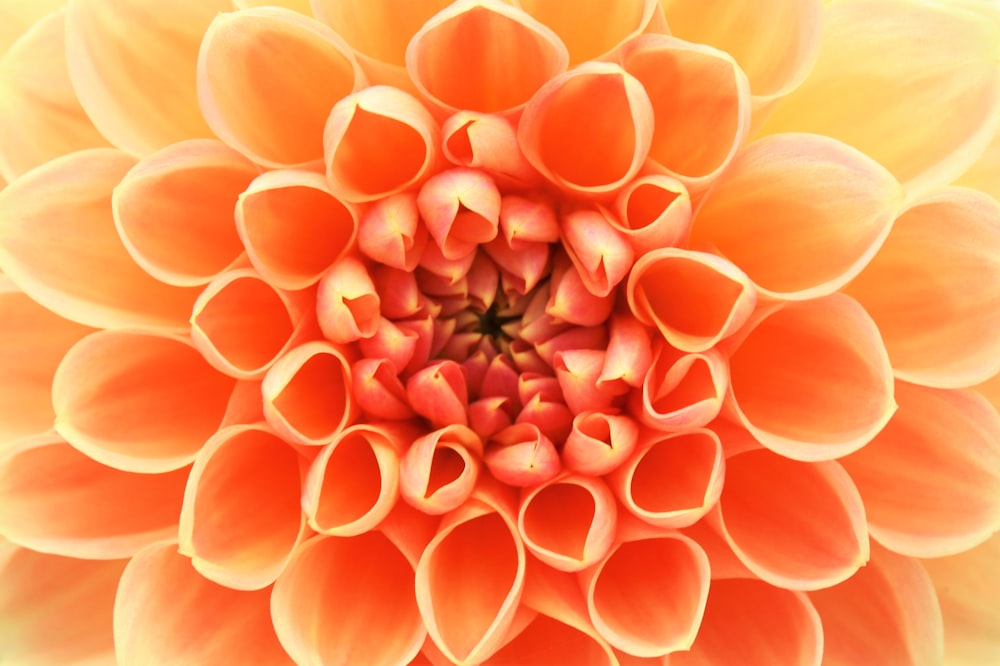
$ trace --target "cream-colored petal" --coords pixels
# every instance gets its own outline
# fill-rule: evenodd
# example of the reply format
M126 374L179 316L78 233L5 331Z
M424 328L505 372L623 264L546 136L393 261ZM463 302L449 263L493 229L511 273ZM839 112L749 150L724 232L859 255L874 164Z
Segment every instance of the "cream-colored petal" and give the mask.
M995 199L1000 200L1000 131L998 131L993 140L972 166L957 179L953 184L978 189L989 194Z
M144 155L181 140L212 135L199 110L195 82L196 61L203 34L216 13L230 9L229 0L72 0L67 13L66 56L73 86L82 106L99 131L115 146L135 155Z
M231 0L235 9L247 9L264 6L278 6L293 10L307 16L313 15L310 5L310 0Z
M631 37L644 31L651 24L658 9L656 0L628 0L611 4L604 0L582 0L572 3L554 2L550 0L513 0L515 4L539 21L553 30L567 46L571 62L575 64L588 60L596 60L606 55Z
M67 0L40 0L36 2L26 3L21 0L0 0L0 44L0 57L7 51L14 42L48 14L56 11L65 6Z

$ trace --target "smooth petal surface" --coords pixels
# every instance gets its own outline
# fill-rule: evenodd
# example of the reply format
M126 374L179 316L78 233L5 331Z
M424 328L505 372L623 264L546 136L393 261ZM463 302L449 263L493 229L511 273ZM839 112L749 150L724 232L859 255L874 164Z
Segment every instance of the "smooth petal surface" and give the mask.
M478 245L493 240L498 234L501 202L500 193L497 187L487 175L478 170L457 168L436 174L421 187L417 202L421 218L445 259L456 260L475 252Z
M74 0L69 5L66 20L66 57L73 86L82 106L99 131L115 146L135 155L143 155L185 139L211 136L211 131L200 113L195 86L196 63L202 36L216 14L231 8L227 0Z
M629 416L592 411L580 413L574 417L571 432L564 443L560 453L564 467L577 473L597 476L601 476L615 469L630 456L636 445L639 433L639 425Z
M515 186L535 182L538 174L526 160L517 142L516 125L509 119L499 115L459 111L447 119L442 126L442 146L444 156L451 162L459 166L484 169L500 181ZM515 195L508 195L513 200L521 199Z
M645 375L640 391L634 391L630 397L630 404L641 422L648 427L668 432L672 432L705 426L715 419L722 409L729 385L729 369L726 357L717 350L711 349L703 353L681 354L666 344L661 344L654 361Z
M24 3L19 0L1 0L0 5L0 18L2 18L0 32L0 56L4 53L13 45L16 40L47 15L60 9L65 5L65 0L41 0L31 3Z
M362 253L387 267L404 271L412 278L412 272L419 262L428 238L426 226L420 223L417 194L411 191L382 198L370 205L365 211L359 223L357 241L358 248ZM397 290L381 290L386 297ZM412 315L417 311L414 305L414 310L398 316Z
M691 222L692 205L689 193L681 182L665 174L651 174L637 178L624 188L616 200L616 218L612 219L631 243L637 257L655 249L678 246L687 238Z
M1000 180L996 176L1000 171L1000 131L998 131L993 140L985 151L969 169L962 174L953 184L978 189L989 194L995 199L1000 200Z
M483 445L478 435L464 425L450 425L415 439L407 447L400 462L399 483L401 497L412 506L425 513L433 515L442 514L458 508L471 494L479 477Z
M515 0L515 4L539 21L553 30L567 46L572 64L588 60L595 60L611 51L631 37L643 31L652 22L657 8L655 0L629 0L614 3L613 9L601 0L584 0L570 5L546 0Z

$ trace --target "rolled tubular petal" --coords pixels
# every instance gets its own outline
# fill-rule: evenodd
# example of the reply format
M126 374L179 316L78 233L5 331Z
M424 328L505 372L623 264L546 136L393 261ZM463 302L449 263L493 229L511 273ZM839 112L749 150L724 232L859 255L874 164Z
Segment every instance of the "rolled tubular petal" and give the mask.
M717 417L722 409L729 385L729 372L727 360L723 354L714 349L694 354L682 354L665 344L660 346L653 363L646 374L640 391L633 392L630 397L630 405L641 422L648 427L670 432L707 425Z
M424 624L430 637L443 654L454 663L480 663L500 648L512 623L523 592L526 561L525 550L517 531L514 498L505 489L482 484L466 504L444 517L436 535L424 550L416 568L416 598Z
M195 461L188 484L180 517L179 544L180 552L191 557L194 568L207 578L225 586L242 590L257 590L270 585L284 569L295 547L305 534L305 520L299 502L301 481L298 452L262 425L235 425L221 430L209 440Z
M420 220L416 194L412 192L401 193L380 199L372 204L365 212L360 221L357 240L359 250L368 257L388 267L412 273L421 257L428 238L426 226Z
M731 56L712 47L683 41L671 36L657 34L639 37L624 48L620 61L626 71L637 79L646 91L652 105L655 124L649 155L651 161L695 191L701 191L725 168L745 141L750 128L750 87L746 77Z
M634 515L645 522L658 527L669 528L687 527L704 517L718 500L722 492L725 466L722 447L718 437L712 430L696 429L676 434L648 433L643 436L632 456L608 476L608 484L625 507Z
M468 392L465 376L460 366L453 361L446 360L431 363L409 377L406 384L406 395L411 408L418 414L426 418L434 428L439 428L456 424L467 425Z
M585 411L609 409L617 406L622 401L618 398L629 388L610 382L601 382L600 375L607 353L601 350L583 349L571 349L555 353L553 367L565 404L574 415Z
M591 209L586 208L573 211L563 216L560 221L560 229L564 249L576 267L586 287L596 296L606 296L626 277L633 266L634 253L627 238L610 220L609 213L601 207Z
M1000 71L996 66L997 26L957 4L921 3L916 5L900 0L851 0L826 7L819 60L803 84L780 102L764 125L764 132L808 131L834 137L869 154L890 170L912 193L948 183L970 166L991 140L1000 118Z
M414 36L407 47L406 62L408 72L417 88L432 104L448 112L459 110L487 113L513 113L520 109L543 84L566 69L569 58L566 48L555 33L531 17L500 0L460 0L434 16Z
M517 142L516 127L510 120L498 115L478 113L469 111L459 111L445 121L442 127L443 154L451 162L459 166L483 169L493 176L514 186L534 183L537 179L537 173L523 155Z
M628 300L632 311L639 320L648 325L654 325L673 347L686 352L704 352L740 329L749 317L757 303L756 291L745 274L735 265L715 255L674 248L663 248L645 254L635 264L628 280Z
M539 21L553 30L566 45L572 64L588 60L595 60L607 54L629 38L640 33L650 25L657 10L656 0L628 0L614 4L613 11L603 0L585 0L568 5L547 0L516 0L515 4Z
M198 139L174 144L143 159L128 172L114 191L112 199L115 225L126 248L138 265L160 281L180 286L205 284L233 265L243 250L233 222L233 211L239 196L257 175L257 166L218 140Z
M52 383L52 400L56 415L55 429L73 446L100 463L129 472L160 473L178 469L191 463L202 446L220 425L235 381L214 371L190 344L179 339L137 332L101 331L87 336L71 348L58 367Z
M438 159L440 136L438 126L428 111L416 98L398 89L386 86L373 86L341 99L330 111L323 134L326 175L332 192L347 201L364 202L381 199L413 187L429 176Z
M147 475L119 471L93 461L53 434L23 440L0 459L0 532L11 541L35 550L80 558L111 559L131 556L147 544L176 535L179 509L189 471L186 467L174 472Z
M493 477L506 484L516 487L534 487L557 476L561 467L559 455L552 440L534 422L520 421L495 434L490 440L484 459L486 465Z
M94 561L44 554L15 546L0 539L0 624L3 628L3 657L26 666L43 666L47 664L115 664L114 638L110 629L117 585L126 562L122 560Z
M318 321L324 336L335 343L344 344L371 337L376 333L379 323L380 297L364 264L356 258L348 256L336 262L321 279L316 302Z
M635 179L621 191L616 201L617 216L612 221L631 243L636 256L640 256L652 250L678 246L687 238L691 222L692 205L690 196L683 184L673 177L663 174L651 174Z
M987 195L963 188L946 188L920 200L897 219L882 249L845 291L859 300L878 326L897 377L915 383L948 388L975 385L1000 371L1000 216L1000 205Z
M866 663L898 664L902 666L921 666L944 663L944 642L941 611L931 579L918 561L894 553L875 545L873 549L871 562L850 579L834 587L813 592L809 596L821 618L824 632L824 648L823 663L832 666L845 666Z
M222 140L260 164L272 167L293 166L314 162L322 158L323 134L329 111L337 101L365 85L365 80L349 48L337 34L318 21L284 8L262 7L218 15L205 32L198 61L197 84L201 109L209 125Z
M400 493L403 499L422 512L433 515L446 513L459 507L471 495L479 476L483 445L478 435L466 426L450 425L405 443L408 447L400 462L399 478Z
M359 408L368 415L378 419L402 420L411 418L414 414L408 403L405 389L390 360L384 359L363 359L355 364L352 369L352 394Z
M298 664L330 664L353 663L379 665L404 664L417 655L426 636L413 593L414 567L391 539L381 532L370 532L347 538L317 536L297 550L288 569L275 585L271 601L271 611L275 629L283 647Z
M606 382L618 381L633 387L640 387L653 361L653 351L650 333L644 325L631 315L616 314L612 316L609 326L609 337L604 364L599 381Z
M577 473L595 476L602 476L612 471L628 458L634 449L639 435L639 426L630 416L591 411L578 414L574 417L571 434L566 439L561 451L561 457L564 467Z
M165 666L172 664L221 663L232 660L269 666L291 666L291 662L279 643L272 626L269 611L270 590L247 592L222 587L206 579L193 568L188 558L176 552L176 543L158 543L145 548L130 561L121 577L114 608L114 635L116 656L120 663Z
M493 240L498 232L501 199L499 189L488 176L478 170L458 168L436 174L421 187L417 202L422 220L446 259L456 260L475 252L478 245Z
M695 214L691 235L692 245L710 247L739 266L765 295L775 298L802 300L834 292L858 274L882 246L902 202L902 190L889 172L865 155L831 138L814 135L792 134L764 138L745 149L715 184Z
M649 152L653 137L654 110L641 82L612 63L588 62L549 81L534 95L524 110L517 130L521 148L530 163L555 184L574 193L586 195L604 195L616 191L637 175ZM601 105L592 104L595 97L603 100Z
M806 594L774 587L762 581L741 579L713 580L704 617L697 637L690 651L671 655L671 666L727 666L738 663L757 664L779 664L790 666L819 666L823 658L823 630L819 616Z
M197 291L170 287L152 278L138 267L123 246L112 217L111 198L113 189L135 162L130 156L114 149L91 149L58 158L34 170L0 192L0 268L34 300L64 317L87 325L107 328L136 326L174 332L184 331Z
M972 391L946 391L897 382L895 394L900 407L884 430L861 450L841 460L864 498L871 537L898 553L918 557L937 557L959 553L983 542L1000 528L1000 415L985 399Z
M726 479L718 506L718 527L740 561L757 576L773 585L794 590L814 590L839 584L853 575L869 560L869 542L862 500L850 477L838 463L833 461L806 463L786 459L767 450L753 450L730 457L726 462Z
M232 9L228 0L74 0L68 7L66 19L66 57L73 86L82 106L101 134L115 146L135 155L144 155L181 140L213 135L199 110L195 81L196 64L203 35L217 13Z
M612 292L605 296L596 296L591 293L577 269L565 256L560 256L550 275L551 279L550 295L545 312L556 320L580 326L597 326L603 324L611 314L615 304L615 298Z
M812 301L780 305L750 324L749 332L730 355L730 404L738 419L763 445L785 456L798 460L819 460L836 458L859 449L874 437L888 421L895 409L891 371L878 329L858 303L846 296L837 294Z
M279 436L293 443L312 446L321 446L329 443L350 424L356 414L356 405L351 392L352 382L350 363L339 348L325 341L312 341L295 348L285 354L268 371L261 386L265 418Z

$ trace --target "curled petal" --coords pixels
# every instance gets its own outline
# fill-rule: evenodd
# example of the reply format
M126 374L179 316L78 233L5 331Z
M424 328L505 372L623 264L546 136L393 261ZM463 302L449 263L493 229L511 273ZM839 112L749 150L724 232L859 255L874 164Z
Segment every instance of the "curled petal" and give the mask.
M485 170L500 182L514 186L530 184L537 181L537 173L526 160L517 142L516 126L509 120L499 115L478 113L470 111L459 111L447 119L442 127L443 154L448 160L458 166Z
M412 418L414 414L408 403L405 389L390 361L386 359L363 359L354 364L352 371L352 393L359 409L370 416L378 419L401 420Z
M509 194L502 197L500 215L500 233L512 249L519 250L529 247L534 243L554 243L560 239L560 230L553 202L546 197L539 195L528 195L524 196Z
M474 252L478 244L490 242L498 234L499 214L501 202L498 188L488 176L481 171L472 169L456 168L435 175L421 187L417 202L422 219L445 259L456 260Z
M549 269L550 247L548 243L523 241L518 243L516 249L504 238L499 236L482 248L485 252L499 268L504 291L508 293L512 291L520 295L525 295L537 286Z
M590 209L580 209L562 216L560 227L565 250L577 268L587 288L596 296L607 296L626 277L633 266L634 255L628 240L609 220L609 214L602 208Z
M393 368L406 368L412 360L418 343L418 336L414 331L401 328L388 318L380 317L378 324L378 328L373 336L359 341L358 348L367 359L383 359L389 362Z
M467 425L468 391L464 374L460 366L452 360L434 362L415 373L406 382L406 392L409 404L415 412L428 419L433 426L439 428L455 424Z
M495 434L490 440L484 459L486 465L493 477L506 484L517 487L532 487L554 478L559 472L561 467L558 453L551 439L543 433L536 424L520 421Z
M280 437L294 443L310 446L320 446L330 443L354 418L357 407L351 392L352 382L350 363L341 350L326 341L313 341L292 349L273 364L263 379L261 389L266 420Z
M553 367L566 404L572 413L577 414L585 411L606 409L615 406L617 399L624 391L621 387L608 383L601 383L599 377L605 361L606 354L603 350L580 349L573 349L556 353Z
M581 326L596 326L604 323L611 314L615 301L614 295L610 293L605 296L596 296L590 292L576 268L569 260L563 257L564 261L557 263L551 274L551 284L549 301L546 307L546 313L557 320Z
M531 98L518 125L518 140L528 161L551 182L574 193L586 195L602 195L617 191L637 174L649 152L653 136L654 110L641 82L617 66L609 63L588 62L548 82ZM592 103L595 97L603 100L599 106Z
M277 640L269 613L270 590L239 591L220 586L206 579L193 568L189 559L176 552L176 544L158 543L145 548L130 561L121 577L114 608L114 630L115 652L120 663L156 666L184 663L222 663L231 659L244 663L288 666L292 663ZM206 631L207 618L216 623L220 630Z
M354 243L358 228L359 211L353 206L340 201L331 194L323 176L314 172L297 170L278 170L264 173L254 180L240 196L235 213L236 228L251 263L263 277L276 287L291 290L304 289L317 282L326 269L341 257Z
M470 403L468 411L469 417L469 427L482 439L489 439L497 433L512 424L509 408L510 399L502 397L494 397L481 399Z
M764 138L745 149L719 179L696 212L691 233L691 244L712 248L743 269L761 292L769 297L801 300L824 295L839 289L862 270L884 243L902 200L902 190L891 174L869 157L833 139L816 135L788 134Z
M937 557L959 553L983 542L1000 528L1000 415L986 400L972 391L945 391L896 382L895 394L900 407L885 428L864 448L842 459L841 463L854 480L864 500L872 537L895 552L916 557Z
M651 174L634 179L619 194L616 200L616 216L611 221L629 241L637 257L657 248L677 247L687 238L691 223L692 211L691 197L682 183L676 179L665 174Z
M595 476L602 476L612 471L628 458L634 449L639 435L639 426L630 416L612 414L596 411L588 411L576 415L573 420L572 429L561 450L561 457L565 468L578 473Z
M611 316L609 338L604 364L599 382L614 382L619 381L633 387L641 386L653 360L652 344L648 329L633 316L619 314Z
M327 179L332 192L348 201L363 202L377 200L414 187L428 177L437 161L440 142L438 125L427 110L416 98L398 89L386 86L374 86L341 99L330 111L323 134L323 144Z
M727 360L723 354L714 349L694 354L680 354L667 345L662 345L645 377L640 391L633 392L630 397L632 408L644 425L663 431L675 431L707 425L720 414L729 385L729 372Z
M633 36L645 30L651 23L657 10L657 0L630 0L616 3L612 10L603 0L586 0L569 5L545 0L517 0L516 4L536 19L553 30L566 45L572 64L599 59Z
M564 442L570 434L574 415L561 399L549 399L540 394L536 394L525 403L516 418L515 424L531 424L537 427L540 433L552 442Z
M418 438L407 449L400 462L400 492L403 499L424 513L433 514L442 514L457 508L470 496L478 480L483 444L478 435L466 426L450 425Z
M859 449L881 430L895 410L891 368L876 325L856 301L838 294L811 301L785 304L767 312L749 326L749 332L730 355L730 405L738 419L762 444L783 455L798 460L832 459Z
M55 429L72 445L98 462L125 471L147 473L160 473L181 468L192 462L201 447L220 425L234 384L233 380L216 372L189 343L178 339L137 332L101 331L87 336L70 349L58 367L53 380L52 399L56 415Z
M365 80L349 48L338 35L326 26L297 12L278 7L263 7L218 15L205 32L197 66L197 83L202 112L213 131L227 143L260 164L272 167L292 166L314 162L322 158L324 128L330 108L340 99L364 85Z
M543 84L566 69L569 58L566 48L554 32L524 13L499 0L463 0L453 4L427 21L408 43L406 58L408 72L417 88L428 100L441 109L451 112L461 109L475 112L512 114L520 109Z
M766 450L754 450L735 455L726 460L726 480L719 503L718 520L719 529L741 562L757 576L774 585L793 590L813 590L836 585L854 575L869 559L869 544L864 507L857 489L843 468L835 461L805 463L787 459Z
M426 227L420 220L416 194L412 192L402 192L375 201L365 212L360 222L358 233L358 247L361 252L373 260L390 267L411 273L420 259L428 238Z
M380 298L365 264L353 257L344 257L333 265L320 281L316 304L319 324L324 336L335 343L344 344L375 335L380 319Z
M393 320L400 320L412 317L420 313L426 302L413 272L401 268L375 264L371 270L371 276L380 297L380 307L382 315Z

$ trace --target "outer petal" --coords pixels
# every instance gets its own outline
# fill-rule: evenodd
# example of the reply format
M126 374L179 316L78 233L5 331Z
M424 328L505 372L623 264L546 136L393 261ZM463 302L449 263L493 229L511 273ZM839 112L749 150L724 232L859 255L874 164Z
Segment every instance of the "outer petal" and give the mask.
M998 175L1000 171L1000 131L998 131L990 145L972 166L955 181L956 185L975 188L990 194L994 199L1000 200L1000 179Z
M133 154L142 155L183 139L212 136L198 108L195 85L195 67L202 35L216 13L230 9L229 0L72 0L67 13L66 56L73 85L82 106L101 133L114 145Z
M681 182L665 174L651 174L635 179L621 191L616 201L616 218L612 220L631 243L637 257L655 249L679 246L688 236L692 217L691 198L687 190Z
M886 166L911 192L950 182L972 164L992 139L1000 117L1000 71L996 63L997 28L973 12L950 3L913 3L902 0L852 0L835 2L826 7L820 58L805 83L780 103L764 125L763 132L809 131L834 137L860 149Z
M20 0L0 0L0 44L0 55L6 52L17 39L48 14L56 11L65 5L65 0L41 0L37 2L25 3Z
M629 38L645 30L654 20L657 9L656 0L628 0L610 5L604 0L584 0L568 4L546 0L515 0L515 3L536 19L553 30L567 46L572 64L590 60L595 60L607 54Z

